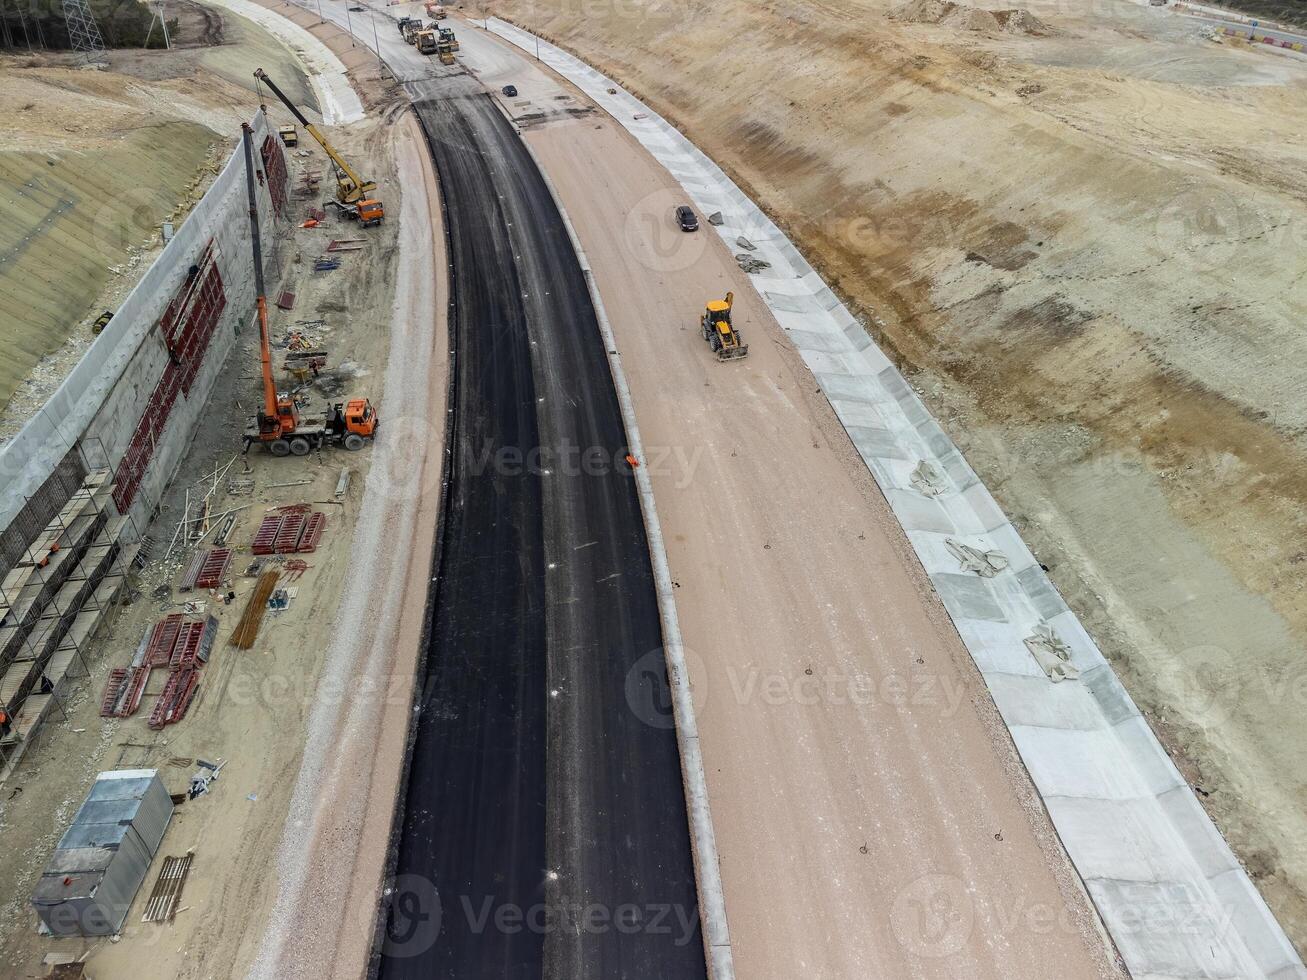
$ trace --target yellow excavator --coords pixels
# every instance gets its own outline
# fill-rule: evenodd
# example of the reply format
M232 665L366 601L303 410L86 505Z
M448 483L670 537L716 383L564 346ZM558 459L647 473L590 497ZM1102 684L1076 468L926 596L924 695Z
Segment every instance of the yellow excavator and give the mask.
M337 182L336 200L348 210L355 211L349 216L364 218L364 225L379 223L384 213L381 202L369 197L369 192L376 189L376 183L362 178L344 159L325 137L283 93L261 67L253 72L257 80L267 85L305 129L322 147L335 166Z
M704 339L710 346L720 361L742 358L748 355L748 345L743 343L739 331L732 326L731 313L733 302L733 292L728 292L724 300L709 301L700 322L701 330Z

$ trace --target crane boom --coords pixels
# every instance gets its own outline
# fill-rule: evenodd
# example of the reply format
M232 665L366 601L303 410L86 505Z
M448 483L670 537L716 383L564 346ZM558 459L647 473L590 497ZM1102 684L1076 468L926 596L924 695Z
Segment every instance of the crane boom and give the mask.
M343 203L350 204L355 203L377 187L375 182L363 180L344 159L314 124L312 124L271 79L261 67L254 71L256 79L267 84L270 89L321 146L337 168L338 197Z
M264 416L274 420L278 419L278 405L277 394L272 373L270 343L260 235L253 149L253 132L248 122L242 125L247 187L256 291L256 300L260 334L260 344L263 390Z

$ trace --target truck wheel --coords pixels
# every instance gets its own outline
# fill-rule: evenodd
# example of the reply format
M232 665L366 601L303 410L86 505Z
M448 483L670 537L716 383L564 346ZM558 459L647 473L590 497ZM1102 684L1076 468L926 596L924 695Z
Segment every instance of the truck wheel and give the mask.
M276 439L268 444L269 450L273 456L283 457L289 455L291 451L291 446L286 440L280 439Z
M356 433L350 433L346 435L343 444L345 449L349 451L356 451L364 447L365 442L364 438Z
M311 447L308 441L301 437L295 437L290 441L289 446L291 452L297 456L306 456L310 451Z

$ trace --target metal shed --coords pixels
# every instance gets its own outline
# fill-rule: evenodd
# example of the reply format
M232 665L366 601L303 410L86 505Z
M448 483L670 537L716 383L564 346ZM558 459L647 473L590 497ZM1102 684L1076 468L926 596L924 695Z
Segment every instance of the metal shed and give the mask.
M32 898L33 906L50 933L60 936L101 936L118 932L156 852L174 808L157 770L125 770L101 773L45 869Z

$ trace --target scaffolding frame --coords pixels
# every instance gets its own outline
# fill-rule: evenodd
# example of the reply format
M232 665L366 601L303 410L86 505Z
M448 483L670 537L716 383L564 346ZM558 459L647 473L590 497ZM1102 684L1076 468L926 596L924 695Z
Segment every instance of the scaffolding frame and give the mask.
M0 677L5 677L15 664L31 663L23 677L22 692L7 696L0 707L14 714L0 740L0 784L8 779L30 747L40 743L51 704L65 721L69 717L62 688L79 677L90 678L89 652L107 627L111 631L115 612L130 592L129 575L138 553L140 537L133 514L119 514L112 498L113 472L101 439L93 437L77 442L77 451L86 474L81 485L29 546L29 559L39 558L34 548L66 539L80 521L90 518L82 536L71 548L76 557L62 562L52 574L50 564L58 548L34 564L17 589L5 587L8 575L0 579L0 599L6 619L23 604L22 593L36 588L16 623L0 622L0 631L12 626L21 633L12 655L0 649ZM97 546L110 549L105 561L84 570L83 564ZM79 600L61 597L66 587L84 581L88 585ZM48 697L48 703L35 706L36 715L27 721L23 714L33 697ZM68 507L80 493L86 493L86 499L71 518L64 517ZM86 613L94 615L93 622L79 630L76 622ZM51 663L64 660L61 670L50 671ZM106 598L103 592L105 584L116 579ZM20 561L10 572L25 565Z

